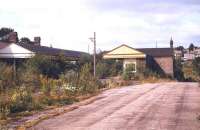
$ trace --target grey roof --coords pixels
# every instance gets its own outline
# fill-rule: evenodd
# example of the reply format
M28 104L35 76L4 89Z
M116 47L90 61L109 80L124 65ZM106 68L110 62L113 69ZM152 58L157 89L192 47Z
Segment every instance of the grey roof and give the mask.
M67 50L55 48L44 46L34 45L23 43L18 44L16 45L22 46L22 47L27 49L38 54L41 54L54 56L58 55L62 53L63 54L67 57L72 58L80 58L82 54L83 55L87 55L87 53L78 51Z
M139 49L135 49L142 52L148 55L155 57L169 57L173 56L173 49L169 48L137 48Z

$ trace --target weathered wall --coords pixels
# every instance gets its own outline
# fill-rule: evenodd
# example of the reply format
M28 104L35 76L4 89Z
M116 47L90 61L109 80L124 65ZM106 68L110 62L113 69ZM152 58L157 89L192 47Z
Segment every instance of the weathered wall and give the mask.
M144 59L136 59L137 64L136 69L137 67L137 73L143 73L145 71L146 67L146 60Z
M173 76L173 58L171 57L156 57L154 58L157 64L161 67L165 74L172 76Z
M157 57L147 56L146 59L124 59L123 65L124 63L124 67L125 69L125 64L130 63L136 63L136 73L140 73L144 72L146 68L149 68L154 71L162 75L166 75L173 76L173 58L171 57Z

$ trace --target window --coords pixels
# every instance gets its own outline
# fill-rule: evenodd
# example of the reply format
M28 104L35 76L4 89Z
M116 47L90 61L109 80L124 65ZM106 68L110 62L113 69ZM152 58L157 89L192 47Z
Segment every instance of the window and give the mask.
M129 63L125 65L125 67L126 71L131 72L136 72L136 63Z

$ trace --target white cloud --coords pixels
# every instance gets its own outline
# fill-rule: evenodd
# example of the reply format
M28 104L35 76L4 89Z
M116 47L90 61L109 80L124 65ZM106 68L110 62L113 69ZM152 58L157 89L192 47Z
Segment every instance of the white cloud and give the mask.
M43 44L48 46L51 44L55 47L69 49L87 51L89 43L92 51L92 45L88 38L92 36L95 30L97 33L97 47L102 50L106 49L110 49L120 44L125 43L133 46L134 47L154 47L154 44L157 40L160 47L169 46L169 40L172 35L179 42L186 43L189 35L198 35L200 27L200 19L198 18L199 14L196 10L196 5L195 8L189 6L185 11L176 11L176 5L174 5L163 3L159 3L160 8L151 4L146 4L145 9L149 12L145 12L137 7L138 10L126 10L122 9L102 11L97 9L99 5L88 5L88 0L72 0L68 1L64 0L0 0L0 27L6 26L14 28L19 33L20 37L25 36L32 38L38 35L42 37ZM166 12L172 7L173 12ZM180 6L177 10L179 9L183 10L184 6ZM163 8L165 12L158 11ZM152 10L152 12L148 11Z

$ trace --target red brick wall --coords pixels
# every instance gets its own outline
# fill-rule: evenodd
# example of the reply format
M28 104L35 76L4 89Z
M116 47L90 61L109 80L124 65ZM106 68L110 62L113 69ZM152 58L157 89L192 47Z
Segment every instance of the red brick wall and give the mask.
M167 75L169 75L173 76L173 58L171 57L154 57L154 58L157 63L163 70Z

